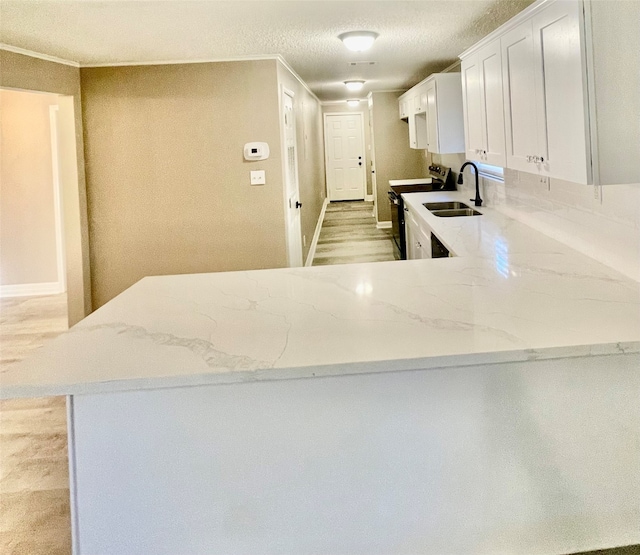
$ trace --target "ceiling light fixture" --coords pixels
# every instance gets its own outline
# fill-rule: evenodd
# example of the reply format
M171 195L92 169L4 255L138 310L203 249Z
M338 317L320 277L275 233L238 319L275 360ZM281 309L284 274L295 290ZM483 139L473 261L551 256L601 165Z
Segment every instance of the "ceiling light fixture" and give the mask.
M355 107L359 106L360 102L360 100L356 99L351 99L346 101L349 107Z
M379 35L377 33L370 31L353 31L351 32L343 33L337 37L343 41L344 45L350 50L357 52L368 50L373 44L375 40Z
M359 91L363 88L365 81L361 80L348 80L350 81L345 81L344 83L349 91Z

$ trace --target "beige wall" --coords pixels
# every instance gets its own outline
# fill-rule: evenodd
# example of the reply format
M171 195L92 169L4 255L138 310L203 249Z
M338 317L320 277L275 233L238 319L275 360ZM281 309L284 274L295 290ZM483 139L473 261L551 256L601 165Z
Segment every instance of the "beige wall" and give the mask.
M408 124L398 118L398 98L401 93L395 92L375 92L371 94L372 106L372 126L375 155L377 190L377 218L379 222L390 221L390 212L387 194L389 187L389 180L396 179L410 179L424 176L426 171L426 160L424 151L409 148Z
M276 60L257 61L81 69L90 224L92 283L95 308L103 304L146 275L205 272L282 267L287 265L278 105ZM254 140L268 142L271 152L270 159L258 163L243 161L243 145ZM266 170L266 186L250 186L250 170Z
M90 283L89 243L87 219L83 142L80 96L80 74L77 68L6 51L0 49L0 87L25 90L54 93L69 96L61 99L61 127L73 136L64 139L63 143L75 152L64 152L64 163L62 185L64 233L68 299L68 315L70 324L74 324L91 312L92 305ZM68 158L75 159L74 168L69 168Z
M306 260L326 194L322 114L322 108L319 102L284 65L278 62L278 79L280 87L284 87L294 92L294 107L296 115L296 137L298 149L298 164L300 200L302 204L301 211L301 227L303 239L303 260Z
M353 108L349 106L345 102L325 104L322 108L323 114L330 113L345 113L362 112L363 116L365 149L365 156L366 178L367 182L366 187L366 195L372 195L371 164L371 136L369 112L367 101L362 101L359 107Z
M57 257L50 119L50 106L57 106L57 97L53 95L0 90L0 285L7 285L58 282Z

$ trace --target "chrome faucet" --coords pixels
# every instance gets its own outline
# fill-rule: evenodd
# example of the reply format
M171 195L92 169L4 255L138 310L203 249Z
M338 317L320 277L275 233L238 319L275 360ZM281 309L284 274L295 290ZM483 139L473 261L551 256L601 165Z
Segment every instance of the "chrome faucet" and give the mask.
M482 206L482 200L480 196L479 189L479 182L478 169L476 165L472 162L465 162L462 166L459 173L457 181L459 185L463 184L463 172L466 166L471 165L475 170L475 199L471 199L477 207Z

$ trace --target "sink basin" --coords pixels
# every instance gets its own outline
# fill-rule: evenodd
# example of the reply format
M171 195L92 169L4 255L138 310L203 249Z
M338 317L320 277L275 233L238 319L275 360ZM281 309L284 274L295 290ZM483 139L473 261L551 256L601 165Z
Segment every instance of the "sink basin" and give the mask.
M482 215L481 212L475 210L471 208L460 209L440 210L433 210L432 212L435 216L442 217L452 217L471 216L475 216Z
M430 211L439 210L462 209L470 209L469 206L461 202L456 202L453 201L449 202L438 202L426 203L422 204Z

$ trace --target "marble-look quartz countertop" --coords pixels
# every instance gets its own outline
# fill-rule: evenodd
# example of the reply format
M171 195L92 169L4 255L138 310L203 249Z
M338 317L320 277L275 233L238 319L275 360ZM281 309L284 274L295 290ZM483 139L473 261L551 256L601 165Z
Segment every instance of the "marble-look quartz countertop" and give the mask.
M92 393L166 387L448 367L549 358L575 357L640 351L640 284L536 231L491 209L481 208L482 216L462 218L436 218L420 205L426 201L469 200L458 191L404 194L405 202L415 209L455 256L451 258L144 278L61 336L48 343L27 360L7 367L0 376L0 396L10 397Z

